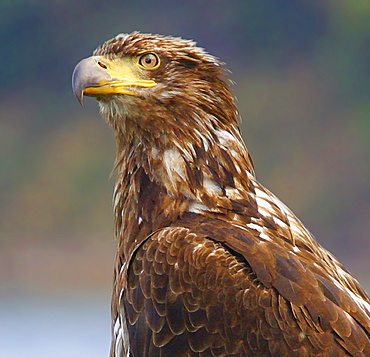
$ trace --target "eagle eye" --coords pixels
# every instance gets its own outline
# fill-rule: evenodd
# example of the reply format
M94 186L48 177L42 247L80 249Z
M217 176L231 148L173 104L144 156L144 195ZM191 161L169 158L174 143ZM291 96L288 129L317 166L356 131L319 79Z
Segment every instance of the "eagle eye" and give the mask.
M138 60L138 64L143 68L148 70L152 70L158 68L160 64L160 60L158 56L154 53L146 53L142 55L141 55Z

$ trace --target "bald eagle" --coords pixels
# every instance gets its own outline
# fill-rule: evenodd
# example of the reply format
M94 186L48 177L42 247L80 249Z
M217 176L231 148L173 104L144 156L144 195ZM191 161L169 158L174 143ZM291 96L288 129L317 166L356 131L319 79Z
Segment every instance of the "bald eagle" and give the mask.
M252 161L240 134L238 113L222 63L192 42L184 39L135 32L131 34L121 34L106 42L89 57L78 63L73 74L73 91L81 103L85 95L98 99L102 115L113 128L117 146L116 160L117 180L114 193L115 233L118 241L112 302L112 334L111 357L133 356L249 356L299 357L370 356L370 306L369 297L359 283L328 251L321 247L299 220L279 199L256 180Z

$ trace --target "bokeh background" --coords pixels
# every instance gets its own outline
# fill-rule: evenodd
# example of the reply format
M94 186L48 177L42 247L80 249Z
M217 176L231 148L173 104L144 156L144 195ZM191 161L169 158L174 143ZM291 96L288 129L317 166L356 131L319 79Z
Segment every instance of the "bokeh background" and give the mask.
M103 42L121 32L139 31L174 35L192 39L225 62L232 73L241 114L243 135L254 158L259 179L293 209L323 245L333 252L370 291L370 235L369 231L370 205L370 2L366 0L278 0L215 0L113 1L79 0L75 1L0 0L1 79L0 117L0 357L32 356L43 357L107 356L110 342L110 294L115 246L111 202L114 179L108 179L114 160L114 140L110 129L100 118L96 102L88 97L82 109L72 94L70 82L74 65Z

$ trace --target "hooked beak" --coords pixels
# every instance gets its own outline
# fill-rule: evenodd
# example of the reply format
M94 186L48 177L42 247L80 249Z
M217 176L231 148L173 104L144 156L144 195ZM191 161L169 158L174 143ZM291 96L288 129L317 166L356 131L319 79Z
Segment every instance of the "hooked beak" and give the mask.
M139 95L135 93L129 87L140 87L149 88L154 87L158 84L155 81L138 78L138 73L133 67L133 63L124 59L116 60L111 60L103 56L93 56L82 60L78 63L73 72L72 79L72 87L74 93L82 106L84 95L97 97L106 95L117 94L123 94L137 96Z

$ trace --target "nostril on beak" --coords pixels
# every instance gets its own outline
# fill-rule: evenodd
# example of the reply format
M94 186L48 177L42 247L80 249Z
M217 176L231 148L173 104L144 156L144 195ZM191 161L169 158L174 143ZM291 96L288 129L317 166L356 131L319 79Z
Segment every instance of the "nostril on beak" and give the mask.
M106 69L107 69L107 67L103 62L99 61L98 60L98 64L101 68Z

